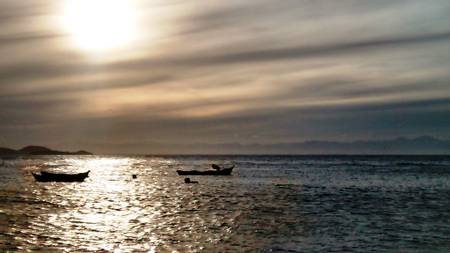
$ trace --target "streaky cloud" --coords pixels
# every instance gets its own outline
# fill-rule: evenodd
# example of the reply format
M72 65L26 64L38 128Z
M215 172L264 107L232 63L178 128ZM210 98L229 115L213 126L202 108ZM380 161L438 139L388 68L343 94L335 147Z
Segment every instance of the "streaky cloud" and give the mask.
M48 87L40 87L36 90L24 92L25 91L16 91L4 94L0 94L0 98L4 98L6 99L12 96L16 98L23 98L35 96L61 95L78 92L88 91L111 90L125 88L130 88L143 87L163 83L174 79L174 77L169 75L158 75L154 76L150 75L143 77L139 78L127 77L122 78L118 78L111 80L103 80L79 81L78 83L69 85L68 84L56 86L55 85Z
M47 33L43 32L39 33L34 32L32 33L28 32L30 33L21 33L5 36L0 36L0 46L16 45L19 43L34 43L38 41L53 40L51 39L61 38L68 35L53 33Z
M406 37L391 37L358 41L346 43L341 43L337 44L307 47L294 47L275 49L270 49L250 51L207 57L198 59L198 62L207 64L218 63L220 64L246 62L254 62L280 60L299 59L306 57L316 57L334 54L349 53L356 51L367 50L384 49L388 47L415 45L426 43L441 42L450 40L450 32L442 32L444 33L424 34Z

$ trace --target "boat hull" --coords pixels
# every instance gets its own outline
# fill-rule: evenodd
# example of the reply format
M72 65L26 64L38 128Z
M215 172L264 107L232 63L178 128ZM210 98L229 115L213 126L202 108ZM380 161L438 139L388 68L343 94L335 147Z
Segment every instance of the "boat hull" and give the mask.
M229 168L228 168L220 170L209 170L203 171L193 170L189 171L177 170L178 175L205 175L218 176L222 176L231 175L231 173L233 169L233 167Z
M87 178L90 171L84 172L85 173L72 174L52 173L43 171L42 170L40 174L34 173L32 173L32 174L36 181L41 182L82 182Z

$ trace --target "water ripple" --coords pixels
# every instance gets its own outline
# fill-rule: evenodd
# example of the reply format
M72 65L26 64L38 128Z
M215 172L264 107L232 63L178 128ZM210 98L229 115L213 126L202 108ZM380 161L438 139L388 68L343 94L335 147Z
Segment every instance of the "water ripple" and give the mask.
M27 157L6 161L0 171L0 250L22 251L31 250L43 251L162 252L247 252L368 252L399 251L406 252L444 252L450 250L448 235L450 231L450 182L449 173L450 158L366 157L291 157L250 156L232 157L190 156L158 157L55 156L51 157ZM213 162L223 164L231 161L236 162L237 170L232 177L194 177L200 184L183 184L183 178L176 175L175 169L206 168ZM76 172L91 171L89 178L83 183L36 183L29 172L42 169L53 171Z

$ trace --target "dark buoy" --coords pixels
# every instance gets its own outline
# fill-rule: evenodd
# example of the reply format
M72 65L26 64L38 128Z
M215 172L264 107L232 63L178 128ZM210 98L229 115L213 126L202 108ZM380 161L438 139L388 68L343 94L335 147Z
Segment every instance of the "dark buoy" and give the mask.
M185 178L184 181L186 183L198 183L198 181L191 181L190 178Z
M135 175L134 173L132 176L133 179L136 179L137 177L136 173Z

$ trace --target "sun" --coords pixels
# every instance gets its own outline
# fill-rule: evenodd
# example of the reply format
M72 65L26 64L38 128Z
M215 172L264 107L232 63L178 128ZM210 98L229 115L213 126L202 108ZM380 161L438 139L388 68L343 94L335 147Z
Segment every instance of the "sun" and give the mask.
M102 52L113 49L121 48L126 46L136 39L136 8L134 8L132 1L122 0L67 0L64 5L61 22L64 30L69 34L75 46L84 50L95 52Z

